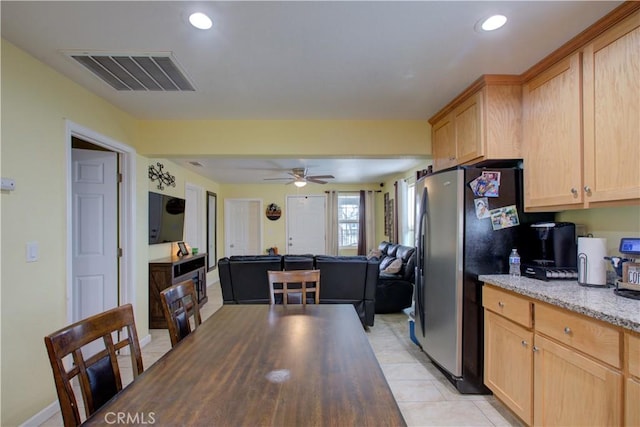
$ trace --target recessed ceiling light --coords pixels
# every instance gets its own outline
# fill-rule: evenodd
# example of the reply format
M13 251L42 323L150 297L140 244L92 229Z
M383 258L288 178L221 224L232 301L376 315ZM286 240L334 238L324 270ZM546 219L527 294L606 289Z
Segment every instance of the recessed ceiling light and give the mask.
M493 15L481 22L480 28L485 31L492 31L500 28L506 23L507 19L504 15Z
M197 12L189 15L189 22L195 27L204 30L212 28L212 20L206 15L203 13Z

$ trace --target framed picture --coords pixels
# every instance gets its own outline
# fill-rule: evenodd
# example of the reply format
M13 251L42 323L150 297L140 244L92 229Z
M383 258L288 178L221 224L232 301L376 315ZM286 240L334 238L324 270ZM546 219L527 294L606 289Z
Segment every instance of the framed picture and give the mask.
M184 256L189 254L189 253L184 242L178 242L177 244L179 248L178 255L179 256Z

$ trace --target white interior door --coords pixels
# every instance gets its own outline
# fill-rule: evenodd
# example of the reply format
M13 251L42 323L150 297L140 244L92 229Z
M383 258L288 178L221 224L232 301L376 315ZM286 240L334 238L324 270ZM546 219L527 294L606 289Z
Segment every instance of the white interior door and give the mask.
M205 246L203 238L204 234L204 216L203 207L204 193L203 188L193 184L187 183L185 187L185 230L184 237L187 244L191 247L199 248L200 253L205 252Z
M72 149L72 156L72 250L73 322L114 307L118 306L118 193L117 170L117 153L113 152L78 149Z
M254 199L225 199L224 219L225 227L225 256L242 255L254 255L263 254L262 243L262 201Z
M300 196L296 195L287 197L287 213L286 217L287 223L287 254L309 254L318 255L325 254L325 214L326 196Z

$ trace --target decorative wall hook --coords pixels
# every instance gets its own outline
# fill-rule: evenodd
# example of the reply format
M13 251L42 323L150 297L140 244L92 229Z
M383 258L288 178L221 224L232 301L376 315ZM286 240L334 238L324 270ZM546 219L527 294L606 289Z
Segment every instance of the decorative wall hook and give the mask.
M148 170L149 178L152 182L157 180L159 182L157 186L158 190L162 190L165 188L164 185L171 186L175 187L175 176L163 171L164 165L159 162L157 164L157 169L154 165L150 165Z

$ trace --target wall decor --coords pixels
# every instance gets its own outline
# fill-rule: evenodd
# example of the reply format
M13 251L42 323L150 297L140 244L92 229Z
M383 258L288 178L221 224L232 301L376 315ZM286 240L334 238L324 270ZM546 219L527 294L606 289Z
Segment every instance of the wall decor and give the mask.
M207 254L208 260L207 264L209 272L215 269L217 265L217 194L209 191L207 191L207 203L206 207L207 211Z
M170 174L167 172L163 172L164 166L162 163L158 162L157 161L156 166L152 165L149 166L148 174L149 178L152 182L158 181L157 189L163 190L165 185L175 187L175 176Z
M277 204L273 203L272 203L270 204L269 204L266 210L266 217L270 220L274 221L279 219L281 216L281 209Z

